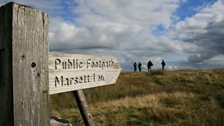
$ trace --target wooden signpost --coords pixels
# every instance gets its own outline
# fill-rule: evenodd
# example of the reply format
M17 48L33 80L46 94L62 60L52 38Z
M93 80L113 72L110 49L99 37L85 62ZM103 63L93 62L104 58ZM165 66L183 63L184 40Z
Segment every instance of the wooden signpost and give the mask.
M14 3L8 3L0 8L0 126L48 126L49 122L48 85L48 15L40 11L40 10L25 6Z
M94 87L107 85L115 83L119 75L121 69L116 58L109 56L102 56L74 54L50 53L48 57L48 17L46 13L42 13L40 10L11 2L1 7L0 8L0 113L0 126L12 125L17 126L49 126L49 102L48 100L49 94L63 93L64 92L73 91L82 116L86 126L93 126L94 124L91 118L91 115L88 111L87 103L82 89L90 88Z
M54 53L50 53L49 56L49 94L53 94L71 91L89 88L106 85L113 84L115 83L119 75L121 69L116 58L109 56L100 56L90 55L72 54Z

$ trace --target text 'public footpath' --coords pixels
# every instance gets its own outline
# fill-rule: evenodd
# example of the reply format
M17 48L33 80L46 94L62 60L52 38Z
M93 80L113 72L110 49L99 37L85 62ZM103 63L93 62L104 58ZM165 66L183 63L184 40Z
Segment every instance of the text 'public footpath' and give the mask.
M114 62L112 59L106 60L105 61L99 60L85 59L87 60L73 59L64 59L56 58L55 61L54 69L57 71L58 70L70 70L89 69L98 69L103 70L107 68L113 67L115 63ZM69 77L67 76L55 76L55 87L61 87L70 86L78 84L82 84L94 82L100 82L107 81L104 79L106 79L104 75L96 73L90 73L92 74L88 74L82 75Z
M81 69L85 68L90 69L95 68L99 68L103 70L103 69L113 67L114 65L114 61L111 59L104 61L100 60L96 61L94 61L91 59L86 59L84 62L82 59L82 61L78 59L70 59L62 60L58 58L56 59L55 60L55 70L60 69L65 69L63 70L70 69Z

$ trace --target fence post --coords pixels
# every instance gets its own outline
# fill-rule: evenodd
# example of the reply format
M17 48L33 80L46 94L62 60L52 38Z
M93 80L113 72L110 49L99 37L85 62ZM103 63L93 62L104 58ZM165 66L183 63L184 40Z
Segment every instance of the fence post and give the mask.
M44 126L48 126L49 124L48 83L48 18L47 14L41 12L40 10L25 6L14 3L8 3L0 8L0 126Z

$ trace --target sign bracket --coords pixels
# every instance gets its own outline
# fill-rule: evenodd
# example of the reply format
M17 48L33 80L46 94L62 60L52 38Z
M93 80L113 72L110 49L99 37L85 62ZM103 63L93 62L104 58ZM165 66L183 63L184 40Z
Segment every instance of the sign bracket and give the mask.
M95 126L95 125L92 119L92 116L89 111L88 108L87 102L84 94L83 90L76 90L78 91L74 91L73 93L76 99L77 104L79 108L79 110L83 119L83 120L85 124L85 126Z

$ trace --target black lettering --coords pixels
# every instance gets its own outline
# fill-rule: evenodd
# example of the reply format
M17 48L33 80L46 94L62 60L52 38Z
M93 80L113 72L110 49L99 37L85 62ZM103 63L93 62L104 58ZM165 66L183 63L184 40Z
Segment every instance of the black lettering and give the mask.
M93 77L93 81L95 82L96 77L94 72Z
M60 85L60 82L57 76L55 78L55 86L56 88L59 83Z
M90 75L87 75L87 82L90 82Z
M67 69L67 62L62 62L62 67L63 69Z
M63 76L61 76L61 86L65 85L63 83Z
M98 63L99 68L100 67L102 67L102 64L100 60Z
M72 83L74 80L74 78L70 78L70 85L74 84Z
M98 81L105 81L104 76L102 75L98 75Z
M95 62L95 67L98 67L99 65L99 63L97 62Z
M80 79L77 77L75 79L75 84L78 84L80 82L78 80Z
M87 69L90 67L88 66L92 64L90 63L91 59L87 59Z
M105 66L105 62L103 60L102 62L102 70L103 70Z
M83 83L83 77L80 77L79 79L79 83Z
M84 66L82 64L84 63L80 62L79 63L79 68L82 68Z
M69 78L66 78L66 82L65 86L68 85L69 85Z
M87 77L88 76L84 75L84 83L87 83Z
M59 69L58 68L58 65L61 64L61 60L57 58L56 60L55 58L55 70Z
M68 67L67 65L68 69L72 69L73 64L72 63L69 58L68 61Z
M110 66L113 66L114 64L113 60L110 60L111 63Z

